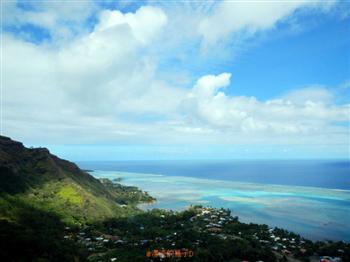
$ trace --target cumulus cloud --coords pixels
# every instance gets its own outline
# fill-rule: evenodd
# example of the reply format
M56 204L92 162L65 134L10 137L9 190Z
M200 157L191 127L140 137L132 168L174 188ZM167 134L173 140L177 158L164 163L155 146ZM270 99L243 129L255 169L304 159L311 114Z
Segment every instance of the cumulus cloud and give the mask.
M123 14L118 11L101 11L100 19L92 32L77 38L72 41L53 48L47 44L38 45L7 34L3 34L4 62L3 74L7 77L3 78L4 94L4 115L5 131L18 133L16 126L22 120L24 125L31 123L34 129L39 128L33 124L36 122L52 124L52 120L56 120L57 126L70 126L72 122L82 123L81 127L86 128L87 121L91 115L94 123L98 125L105 121L114 123L120 113L141 111L145 113L154 111L156 107L168 108L172 103L167 99L160 99L160 96L169 94L169 86L153 78L156 65L154 58L142 54L142 49L148 47L167 22L167 17L161 9L153 7L142 7L134 13ZM170 98L178 92L176 88L171 90ZM96 121L95 116L99 116L101 121ZM38 126L45 128L45 124Z
M268 133L273 136L273 134L294 134L299 135L325 131L329 127L330 123L338 121L350 121L349 105L339 106L335 105L332 100L333 94L325 88L317 87L309 87L291 92L279 98L265 101L260 101L254 97L248 97L242 96L238 97L232 96L228 96L219 89L230 85L230 74L224 73L219 75L210 75L200 78L185 99L183 105L189 117L193 121L199 121L209 128L220 129L232 132L255 133Z
M126 96L130 97L142 95L148 87L144 84L146 80L149 84L153 76L156 65L152 57L143 56L140 52L151 43L152 38L156 36L159 31L166 23L166 15L159 9L150 7L148 8L140 8L135 14L131 13L123 14L118 11L102 11L99 22L91 33L76 40L70 44L61 48L57 54L57 79L66 90L66 93L74 102L79 94L81 100L82 98L86 103L80 103L81 106L87 105L85 109L88 110L93 106L96 111L115 113L117 109L117 101L124 101ZM111 111L112 105L116 106ZM142 25L145 29L143 32Z
M227 1L218 5L210 4L216 9L201 8L191 20L188 28L182 28L187 16L174 17L161 8L153 6L144 6L133 12L124 13L117 10L100 10L96 23L88 30L81 30L76 34L71 34L76 29L62 25L62 21L73 21L77 24L84 23L96 6L90 6L85 13L80 13L78 9L74 11L80 17L74 18L73 14L65 9L45 8L33 11L18 10L8 19L7 24L19 24L32 23L46 28L54 34L65 28L70 32L69 41L34 43L21 36L3 32L3 106L4 110L3 129L6 134L25 141L41 143L172 143L226 144L263 142L268 143L316 143L323 141L330 143L340 143L346 140L347 131L345 127L337 126L336 122L349 121L349 105L336 104L333 92L325 87L315 86L299 89L262 102L255 97L229 95L226 89L235 88L234 80L231 86L231 72L205 75L191 82L185 80L183 85L175 85L162 75L159 60L176 50L170 50L164 55L164 50L158 50L159 46L178 46L178 42L191 40L197 43L201 41L212 44L240 30L256 31L271 28L279 21L308 3L298 2L281 5L270 16L270 8L261 6L251 14L244 3L227 6ZM174 79L179 76L174 72Z

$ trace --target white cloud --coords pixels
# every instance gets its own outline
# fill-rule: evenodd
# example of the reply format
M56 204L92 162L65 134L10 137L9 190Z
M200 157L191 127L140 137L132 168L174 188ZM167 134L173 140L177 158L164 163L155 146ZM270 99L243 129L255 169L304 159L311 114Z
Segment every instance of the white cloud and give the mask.
M165 25L167 20L166 16L160 9L151 7L142 7L134 13L123 14L118 11L105 11L101 13L100 20L93 32L86 36L80 38L59 50L57 57L57 79L65 89L68 97L74 101L78 99L81 106L90 111L113 114L121 110L120 106L130 99L133 101L151 89L156 63L153 58L142 54L142 49L147 48Z
M301 105L307 102L312 103L316 103L327 104L331 103L334 98L334 95L328 90L324 87L320 86L311 86L311 87L300 89L295 90L291 91L285 95L285 99L287 99L295 104L301 104Z
M160 9L151 7L140 9L134 13L107 12L92 32L80 37L69 43L63 43L58 49L45 45L37 45L4 34L4 109L4 127L5 133L24 141L51 142L61 143L63 141L82 143L108 141L126 142L148 140L156 135L172 132L172 127L178 124L176 109L186 93L185 89L174 87L156 79L155 72L157 65L155 59L142 52L161 31L167 20L165 15ZM125 22L104 24L109 15L113 18L117 14ZM151 122L143 124L142 116L151 114ZM140 34L142 25L147 27L147 34ZM125 113L128 117L122 117ZM148 19L153 22L144 21Z
M24 4L30 6L26 9L20 8L16 5L21 2L13 1L6 1L1 3L3 10L3 26L9 26L19 28L22 26L30 24L47 30L50 35L56 44L69 41L77 36L87 32L86 28L82 26L89 18L93 13L97 11L97 7L93 1L83 0L75 2L65 1L45 1L25 2ZM27 35L22 35L23 38L31 38Z
M189 95L197 96L201 97L205 99L212 96L214 94L221 88L228 86L230 84L230 80L231 74L229 73L223 73L221 74L216 76L214 75L210 75L204 76L199 79L194 87L192 93Z
M234 132L240 132L245 133L249 132L258 134L263 133L271 138L276 134L294 134L301 135L305 134L322 133L325 129L330 128L330 123L338 121L350 121L349 109L349 105L337 106L332 100L333 94L325 88L317 87L309 87L291 92L286 95L276 99L264 101L259 101L254 97L243 97L228 96L223 92L219 91L219 89L229 85L230 74L224 73L216 76L212 75L201 77L186 98L183 103L184 110L187 114L192 122L198 122L203 124L210 128Z
M134 13L130 13L124 14L117 10L112 11L108 10L102 11L100 15L100 21L97 27L96 26L96 31L104 31L111 28L117 27L126 26L130 27L132 33L135 38L142 43L146 44L164 27L167 22L167 17L161 9L154 7L145 6L139 9Z
M248 37L257 32L273 28L277 23L285 19L298 10L306 7L311 8L321 8L326 9L333 5L336 1L317 1L301 0L299 1L273 1L269 2L263 1L224 1L220 2L216 5L212 14L202 19L199 25L198 31L203 36L203 46L206 47L214 44L219 41L226 40L230 35L243 31Z

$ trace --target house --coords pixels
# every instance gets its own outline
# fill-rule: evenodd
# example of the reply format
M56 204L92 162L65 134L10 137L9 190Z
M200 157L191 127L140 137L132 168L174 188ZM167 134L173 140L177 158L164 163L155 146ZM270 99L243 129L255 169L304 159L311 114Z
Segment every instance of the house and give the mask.
M222 229L218 227L213 227L208 229L209 232L213 232L217 233L222 231Z
M113 235L103 234L102 237L109 240L115 241L120 239L120 237L118 236Z
M308 251L306 249L302 248L299 249L302 254L306 253Z
M328 256L323 256L321 257L320 258L320 262L341 262L341 258L339 257L333 257L335 258Z
M289 250L285 249L281 251L283 252L282 253L286 255L291 255L291 252Z

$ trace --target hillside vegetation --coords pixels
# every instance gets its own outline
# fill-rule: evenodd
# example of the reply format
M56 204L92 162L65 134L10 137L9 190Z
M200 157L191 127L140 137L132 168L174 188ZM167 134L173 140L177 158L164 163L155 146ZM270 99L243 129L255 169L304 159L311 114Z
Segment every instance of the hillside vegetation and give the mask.
M106 181L100 181L78 168L75 164L52 155L46 148L25 148L22 143L14 141L4 136L0 136L0 235L1 245L0 258L18 253L18 245L28 261L30 257L41 253L50 260L62 259L62 256L70 256L67 249L71 248L73 256L80 255L73 243L59 241L63 239L64 227L81 227L111 218L123 217L140 212L135 205L141 201L152 201L153 199L146 193L134 188L108 184ZM129 201L125 200L128 193L135 199ZM120 201L127 205L120 206Z

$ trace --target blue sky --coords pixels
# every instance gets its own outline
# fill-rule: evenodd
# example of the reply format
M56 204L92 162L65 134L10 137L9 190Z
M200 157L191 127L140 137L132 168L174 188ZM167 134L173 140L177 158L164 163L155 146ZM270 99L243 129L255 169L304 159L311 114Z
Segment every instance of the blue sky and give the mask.
M326 18L320 25L311 28L299 33L291 34L264 41L264 43L242 55L240 59L237 63L233 63L230 71L235 72L235 77L234 81L238 88L231 91L237 95L241 95L256 96L261 99L268 99L290 90L312 84L320 84L331 88L335 88L344 82L349 76L349 61L350 33L349 20L337 20L333 21ZM256 88L257 84L261 86L261 90Z
M22 141L29 146L46 146L60 156L73 160L212 159L349 158L350 22L348 3L340 1L309 1L249 3L235 2L172 2L150 1L94 2L86 1L77 3L34 1L3 2L3 60L2 133Z

